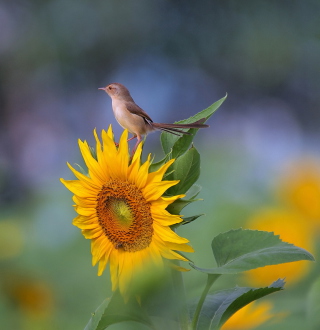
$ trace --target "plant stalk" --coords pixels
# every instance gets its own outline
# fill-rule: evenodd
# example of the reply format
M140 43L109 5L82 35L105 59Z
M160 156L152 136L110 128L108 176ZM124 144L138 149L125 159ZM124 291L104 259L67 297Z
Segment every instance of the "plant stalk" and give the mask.
M220 274L208 274L207 282L205 287L200 298L195 311L192 322L191 327L192 330L196 330L202 308L205 301L207 295L210 289L213 284L220 276Z
M190 321L188 307L187 309L186 299L186 295L182 272L174 269L172 271L172 276L173 284L177 299L178 299L178 307L179 309L178 314L178 318L181 330L186 330L190 329L189 326ZM179 261L174 261L174 262L178 267L179 265Z

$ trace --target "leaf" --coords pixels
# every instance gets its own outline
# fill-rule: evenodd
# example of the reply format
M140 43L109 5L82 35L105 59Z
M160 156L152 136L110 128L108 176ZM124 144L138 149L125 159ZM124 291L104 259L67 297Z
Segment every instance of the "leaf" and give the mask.
M308 324L310 325L310 329L320 329L320 320L319 316L320 314L320 277L319 277L312 286L307 299L307 316Z
M102 303L96 310L92 315L92 316L89 321L84 330L94 330L97 328L98 324L99 323L102 316L110 301L110 298L106 298Z
M195 136L198 130L199 129L189 129L185 130L193 135L187 135L177 136L169 133L163 132L160 137L163 150L166 155L172 150L172 158L177 158L185 152L187 151ZM186 124L194 122L199 120L203 118L209 119L212 115L221 105L225 100L227 95L207 108L203 110L195 115L187 119L175 122L181 124Z
M178 184L168 189L167 194L171 195L175 195L182 194L186 193L198 179L200 174L200 155L195 147L191 147L186 153L181 156L170 166L169 170L174 172L165 179L170 180L181 180Z
M279 279L268 287L260 288L240 287L219 291L212 295L208 295L202 309L197 327L197 329L218 329L235 313L240 309L253 301L275 292L282 290L285 284L283 280Z
M114 324L131 321L140 323L148 326L152 329L156 329L146 313L141 307L138 303L134 297L126 303L124 302L122 297L118 290L117 290L110 299L106 299L98 308L91 318L85 329L86 330L103 330Z
M200 268L191 264L192 267L199 271L211 274L233 274L261 267L271 265L303 260L307 260L314 261L314 257L307 251L303 249L282 241L278 236L271 232L252 230L247 230L239 229L220 234L213 239L212 244L213 253L218 267L210 269Z

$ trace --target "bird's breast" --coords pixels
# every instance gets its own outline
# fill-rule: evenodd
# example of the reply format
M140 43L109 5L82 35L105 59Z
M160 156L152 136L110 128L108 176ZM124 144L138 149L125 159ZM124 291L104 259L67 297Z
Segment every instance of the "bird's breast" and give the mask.
M148 133L147 129L146 124L144 120L141 116L131 113L127 108L124 102L118 102L116 101L112 103L112 106L114 114L114 115L117 121L123 128L128 130L131 133L137 135L144 135Z

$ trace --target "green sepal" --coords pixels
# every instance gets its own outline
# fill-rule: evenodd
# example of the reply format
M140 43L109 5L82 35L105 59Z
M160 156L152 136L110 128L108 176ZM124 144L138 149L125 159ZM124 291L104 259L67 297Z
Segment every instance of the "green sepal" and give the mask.
M196 202L194 201L199 201L202 199L193 199L189 200L183 199L179 199L177 200L168 206L166 210L170 213L175 215L179 215L182 209L184 208L191 203Z
M79 172L86 176L90 176L88 174L88 171L84 170L82 166L76 163L74 165L81 171Z
M253 301L275 292L283 290L285 282L281 279L279 279L267 287L261 288L240 287L219 291L207 296L202 308L197 326L193 329L206 329L215 330L220 329L223 324L235 313L242 308Z
M186 195L187 195L188 198L186 199L179 199L174 202L167 207L167 210L169 213L177 215L180 214L181 210L185 207L191 203L202 200L203 199L196 199L202 188L201 187L201 186L194 184L189 190Z
M149 168L149 173L154 172L156 171L164 165L171 157L171 153L168 153L164 158L159 161L155 163L152 162Z
M204 215L205 214L199 214L197 215L191 216L183 218L182 217L182 222L169 226L174 230L175 230L182 225L186 225L196 220L200 217Z
M177 158L187 151L195 136L198 130L199 129L189 129L185 131L188 132L192 135L187 135L177 136L169 133L163 132L160 137L163 150L165 154L167 154L172 151L171 158ZM221 105L225 100L227 96L226 96L217 101L207 108L201 111L195 115L187 119L175 122L181 124L186 124L194 122L199 120L203 118L209 119L212 115Z
M91 154L94 159L98 161L97 157L97 153L95 148L91 146L89 146L89 149Z
M188 224L194 221L205 214L200 214L196 215L183 218L183 221L179 224L184 225Z
M307 260L314 261L314 257L306 250L282 241L278 236L271 232L251 230L236 229L220 234L213 239L212 244L212 250L218 267L209 269L201 268L191 264L194 269L209 274L234 274L265 266L303 260Z

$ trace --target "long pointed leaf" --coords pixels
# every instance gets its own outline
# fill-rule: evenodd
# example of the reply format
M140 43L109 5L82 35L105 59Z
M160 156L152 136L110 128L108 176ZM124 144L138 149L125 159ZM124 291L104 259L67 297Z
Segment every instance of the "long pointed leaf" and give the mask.
M168 154L172 149L172 158L176 158L183 154L186 150L187 151L195 136L198 130L199 129L188 129L190 130L185 130L192 135L184 135L180 137L169 133L163 132L161 135L161 143L165 154ZM213 114L221 105L225 100L227 96L226 96L217 101L207 108L201 111L195 115L187 119L176 122L182 124L186 124L194 122L199 120L203 118L209 119Z
M245 230L239 229L220 234L213 239L212 244L212 248L215 259L217 263L218 267L209 269L200 268L191 264L191 266L199 271L211 274L233 274L261 267L271 265L303 260L307 260L314 261L314 257L307 251L303 249L282 241L278 236L271 232L252 230Z

